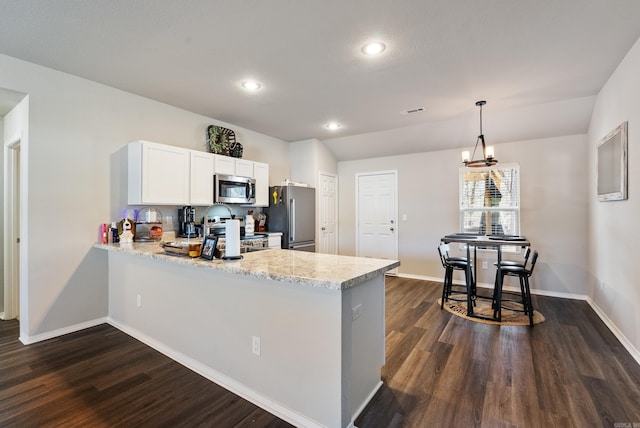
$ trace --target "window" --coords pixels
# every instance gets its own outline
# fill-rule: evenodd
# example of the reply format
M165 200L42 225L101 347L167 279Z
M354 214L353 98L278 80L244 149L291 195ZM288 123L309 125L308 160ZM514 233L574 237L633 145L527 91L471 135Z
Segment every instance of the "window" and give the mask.
M498 166L477 168L460 167L459 184L460 222L460 230L467 233L520 235L520 191L519 166L514 164Z

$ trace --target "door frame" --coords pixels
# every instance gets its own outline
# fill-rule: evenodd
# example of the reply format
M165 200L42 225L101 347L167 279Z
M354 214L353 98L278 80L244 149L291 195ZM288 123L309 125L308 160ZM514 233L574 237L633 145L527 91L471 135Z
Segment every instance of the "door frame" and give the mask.
M393 208L393 212L395 219L395 227L396 227L394 236L395 244L395 254L394 256L395 260L399 260L398 255L399 250L398 245L399 225L398 218L398 170L383 170L381 171L374 171L359 173L355 173L355 221L356 225L355 229L356 233L356 238L355 242L356 246L356 256L360 256L359 251L360 253L359 239L360 235L359 212L360 209L359 204L359 191L360 193L359 184L359 178L363 176L367 176L388 174L392 174L394 177L395 206ZM387 274L397 275L397 268L387 272Z
M20 206L21 202L20 177L23 163L21 149L22 136L18 135L5 142L4 147L4 244L4 312L2 318L6 320L19 317L20 277L20 252L19 245L15 245L20 237Z
M339 211L338 206L339 201L338 176L337 174L327 172L319 171L318 176L318 187L320 187L322 176L330 177L335 180L335 201L334 216L335 220L334 245L337 255L339 252L338 247L339 237L338 239L339 228L338 215ZM321 204L322 198L318 191L317 197L319 202L317 205L318 213L322 213L323 212ZM322 221L317 221L318 225L317 236L320 237L322 236ZM319 220L321 220L319 214L318 216ZM320 239L318 239L318 244Z

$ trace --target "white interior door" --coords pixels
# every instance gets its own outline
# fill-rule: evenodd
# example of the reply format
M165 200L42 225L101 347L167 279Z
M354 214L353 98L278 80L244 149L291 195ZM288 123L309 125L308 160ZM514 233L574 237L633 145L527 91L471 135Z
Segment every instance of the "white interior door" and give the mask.
M319 239L317 252L331 254L337 254L337 175L326 173L319 173L319 217L318 226L320 230L318 234Z
M397 171L384 171L360 174L356 175L357 219L357 256L362 257L369 257L394 260L398 260L397 223ZM394 269L391 273L395 274L398 270Z

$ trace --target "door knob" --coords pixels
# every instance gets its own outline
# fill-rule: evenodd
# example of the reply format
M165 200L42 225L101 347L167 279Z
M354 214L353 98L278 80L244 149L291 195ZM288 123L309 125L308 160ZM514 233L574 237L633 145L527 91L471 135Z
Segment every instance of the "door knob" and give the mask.
M326 230L326 227L322 227L321 230L324 231Z
M390 231L392 231L393 233L394 229L393 226L392 228L391 226Z

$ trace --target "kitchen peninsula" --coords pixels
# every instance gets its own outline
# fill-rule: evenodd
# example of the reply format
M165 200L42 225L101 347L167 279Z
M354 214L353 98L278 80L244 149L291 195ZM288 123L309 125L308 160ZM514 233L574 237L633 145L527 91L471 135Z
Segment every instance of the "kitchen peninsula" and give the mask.
M109 319L112 324L224 387L298 426L348 427L381 385L380 372L385 357L385 332L384 273L400 265L397 261L322 254L276 249L246 253L242 260L230 261L183 258L165 254L158 243L134 243L130 246L95 245L108 251L109 267Z

